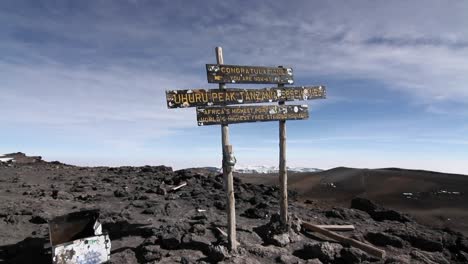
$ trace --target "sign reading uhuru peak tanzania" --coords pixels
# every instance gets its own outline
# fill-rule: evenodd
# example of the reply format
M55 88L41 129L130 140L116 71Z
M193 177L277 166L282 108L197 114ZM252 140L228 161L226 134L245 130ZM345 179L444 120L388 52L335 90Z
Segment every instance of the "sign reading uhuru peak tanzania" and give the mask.
M241 104L262 103L285 101L304 100L323 98L325 98L326 94L325 86L317 86L303 87L280 87L256 89L242 89L238 88L218 89L209 89L171 90L166 92L167 104L168 108L176 108L202 106L223 105Z
M208 83L262 83L285 84L294 84L293 76L293 72L292 68L280 67L272 67L250 66L227 65L213 64L206 64Z
M307 119L309 116L307 105L267 105L263 106L245 106L211 107L197 107L197 120L199 126L206 125L211 125L227 123L259 122L264 121L294 120L303 119Z

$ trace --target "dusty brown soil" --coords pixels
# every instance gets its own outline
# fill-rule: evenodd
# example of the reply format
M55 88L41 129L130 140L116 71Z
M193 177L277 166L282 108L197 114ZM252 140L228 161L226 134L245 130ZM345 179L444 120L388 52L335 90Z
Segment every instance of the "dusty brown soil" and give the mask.
M290 173L288 178L289 188L298 192L299 200L304 201L308 200L313 201L319 206L331 207L336 206L349 206L351 199L358 196L367 198L384 206L410 214L420 222L429 225L442 228L448 227L468 235L468 176L417 170L408 170L392 168L384 169L357 169L341 167L321 172L313 173ZM260 174L252 175L240 174L242 181L258 184L277 185L277 175L271 174Z

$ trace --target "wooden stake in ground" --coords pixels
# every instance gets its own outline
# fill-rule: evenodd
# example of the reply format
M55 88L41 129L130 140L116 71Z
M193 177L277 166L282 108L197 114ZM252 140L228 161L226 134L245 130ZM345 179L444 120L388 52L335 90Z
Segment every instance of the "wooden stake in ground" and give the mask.
M233 164L230 163L229 157L232 157L232 146L229 145L229 128L228 124L221 124L222 141L223 161L223 173L226 195L227 193L227 204L228 226L228 245L230 250L234 252L237 248L236 235L235 203L234 191L233 182L233 176L232 172L233 168ZM224 64L222 49L221 47L216 47L216 54L217 64ZM219 89L225 89L226 87L225 83L219 83Z
M279 123L279 174L280 196L280 219L282 224L286 226L288 222L288 204L287 181L286 156L286 120L280 120ZM285 103L283 100L278 103L280 105L284 105ZM278 87L284 87L284 84L278 84ZM280 65L279 68L283 68Z

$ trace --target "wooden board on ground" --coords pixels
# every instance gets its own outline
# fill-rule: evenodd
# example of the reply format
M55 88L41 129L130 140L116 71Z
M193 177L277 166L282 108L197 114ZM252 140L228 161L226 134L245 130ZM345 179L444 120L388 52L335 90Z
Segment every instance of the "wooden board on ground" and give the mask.
M208 83L262 83L285 84L294 84L292 68L282 67L245 66L233 65L208 64L206 66Z
M197 120L199 126L207 125L224 124L251 122L276 121L281 120L292 120L307 119L309 116L307 105L263 105L259 106L246 106L206 107L197 107Z
M326 90L325 86L300 86L298 87L278 87L255 89L242 89L238 88L220 89L201 89L179 90L170 90L166 91L166 99L168 108L179 108L205 106L222 105L248 104L255 103L263 103L285 101L324 99L326 96Z

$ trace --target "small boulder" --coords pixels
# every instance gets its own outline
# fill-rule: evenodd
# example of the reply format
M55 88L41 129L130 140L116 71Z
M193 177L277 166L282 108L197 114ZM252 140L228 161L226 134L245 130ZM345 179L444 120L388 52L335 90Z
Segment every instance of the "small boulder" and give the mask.
M136 264L138 263L138 259L137 261L134 251L130 249L125 249L125 250L111 255L110 261L109 264Z
M115 197L119 197L119 198L128 196L128 193L126 191L119 189L114 191L114 195Z
M442 251L443 249L442 237L440 233L434 231L426 230L422 231L410 228L404 229L391 229L386 232L399 237L409 242L413 247L426 251L433 252L438 251Z
M382 232L369 232L365 235L365 239L377 246L391 246L399 248L403 248L403 241L401 238Z
M432 253L421 251L412 251L410 254L413 260L419 261L423 263L430 264L450 264L451 262L445 258L445 257L442 253L436 252L438 253ZM412 263L414 262L416 261L412 261Z
M290 243L289 233L284 233L282 234L277 234L272 236L271 239L272 244L280 247L284 247Z
M325 263L333 263L337 262L335 260L341 257L340 252L343 248L340 244L325 242L321 243L309 243L304 245L304 250L302 251L308 255L306 257L311 259L313 258L317 258L321 261Z
M32 217L29 221L30 223L37 224L43 224L47 223L47 220L45 216L41 214L36 215L32 216Z
M211 245L209 248L209 253L208 258L213 262L218 262L226 259L230 256L227 248L221 245L217 245L215 246Z
M352 247L348 248L344 248L340 251L341 259L342 259L344 263L354 264L355 263L360 263L368 259L368 255L364 252L362 250L355 248Z
M365 212L370 213L374 212L378 207L376 204L369 200L361 197L357 197L351 200L351 208L360 210Z
M385 264L411 264L411 260L410 256L406 255L400 255L396 256L389 256L385 262Z
M181 242L181 235L179 231L175 228L168 228L160 237L161 247L165 249L174 249L178 248Z
M397 221L402 223L409 222L412 220L407 216L403 214L393 210L388 210L382 209L384 210L377 210L373 212L369 213L374 220L379 221L383 221L387 220L392 221Z
M282 255L278 257L277 256L276 261L277 263L288 264L300 264L304 262L299 258L295 256L291 255Z

